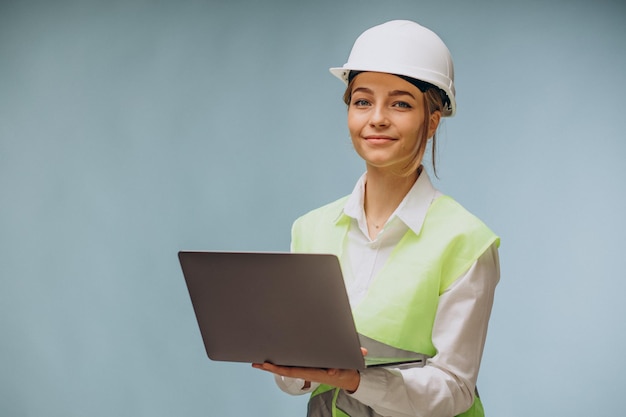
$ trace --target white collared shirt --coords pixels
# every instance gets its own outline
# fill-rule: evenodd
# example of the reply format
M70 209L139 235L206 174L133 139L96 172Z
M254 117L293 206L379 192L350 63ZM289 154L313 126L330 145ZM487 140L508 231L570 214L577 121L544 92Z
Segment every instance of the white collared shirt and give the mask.
M345 275L346 284L351 304L353 308L363 299L373 278L380 270L396 245L410 228L418 235L432 200L443 195L433 187L427 175L424 171L392 214L374 240L370 239L367 224L364 208L366 174L362 174L344 207L344 213L352 219L345 253L347 258L342 261L349 261L350 268L346 268Z
M497 246L495 242L480 258L441 295L433 328L432 339L438 353L421 368L398 369L388 368L371 368L361 372L361 380L357 391L351 395L384 416L453 416L461 413L471 406L495 291L500 275ZM344 271L350 302L354 307L362 300L368 289L372 279L385 263L392 250L409 228L419 233L430 203L441 194L432 184L427 174L424 170L416 182L374 240L369 238L363 205L366 178L365 173L358 181L344 208L344 214L352 218L343 262L350 266ZM302 390L303 380L276 377L277 384L283 390L294 395L313 391L318 385L314 383L308 390Z

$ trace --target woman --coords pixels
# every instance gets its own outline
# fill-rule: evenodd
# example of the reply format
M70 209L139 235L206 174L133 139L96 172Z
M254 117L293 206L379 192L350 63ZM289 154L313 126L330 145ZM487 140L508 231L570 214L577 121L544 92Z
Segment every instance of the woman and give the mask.
M425 364L357 370L290 368L265 363L252 366L274 373L281 389L292 394L313 393L309 402L309 416L483 416L484 412L475 387L496 285L499 279L498 238L479 220L450 198L435 189L421 163L430 139L434 153L435 133L442 117L453 116L456 108L452 61L448 49L435 33L411 21L391 21L367 30L356 40L347 63L330 71L347 83L344 99L348 107L348 125L354 148L366 163L366 172L359 180L351 195L306 214L293 224L292 249L298 252L336 253L342 264L349 296L364 352L403 357L409 352L425 355Z

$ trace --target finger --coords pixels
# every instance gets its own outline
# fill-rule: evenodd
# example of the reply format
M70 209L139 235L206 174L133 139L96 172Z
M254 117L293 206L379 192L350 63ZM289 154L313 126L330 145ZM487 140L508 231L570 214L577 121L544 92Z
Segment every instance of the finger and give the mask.
M368 350L366 348L362 347L361 346L361 351L363 356L366 356L368 352Z
M276 373L280 373L281 369L282 370L287 368L277 366L268 362L263 362L265 363L256 364L252 364L253 368L264 370L270 372Z
M318 369L311 368L307 368L287 367L275 365L267 362L260 364L251 364L254 368L262 370L282 376L307 379L308 375L315 375L326 371Z

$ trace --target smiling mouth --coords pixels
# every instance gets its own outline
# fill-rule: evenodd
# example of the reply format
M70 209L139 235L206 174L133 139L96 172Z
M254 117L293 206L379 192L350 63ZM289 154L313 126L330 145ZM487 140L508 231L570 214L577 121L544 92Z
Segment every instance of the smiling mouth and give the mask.
M377 136L371 135L373 136L365 136L364 138L367 142L375 144L382 144L391 142L396 140L395 138L387 136Z

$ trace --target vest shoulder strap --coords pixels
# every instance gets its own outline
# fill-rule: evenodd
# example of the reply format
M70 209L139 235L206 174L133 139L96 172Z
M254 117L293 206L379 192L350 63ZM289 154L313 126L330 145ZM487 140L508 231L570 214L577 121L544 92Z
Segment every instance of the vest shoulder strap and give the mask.
M333 202L313 210L297 219L292 226L292 251L296 252L319 253L328 253L340 256L342 250L343 244L349 225L349 218L343 214L343 208L349 196L345 196Z

